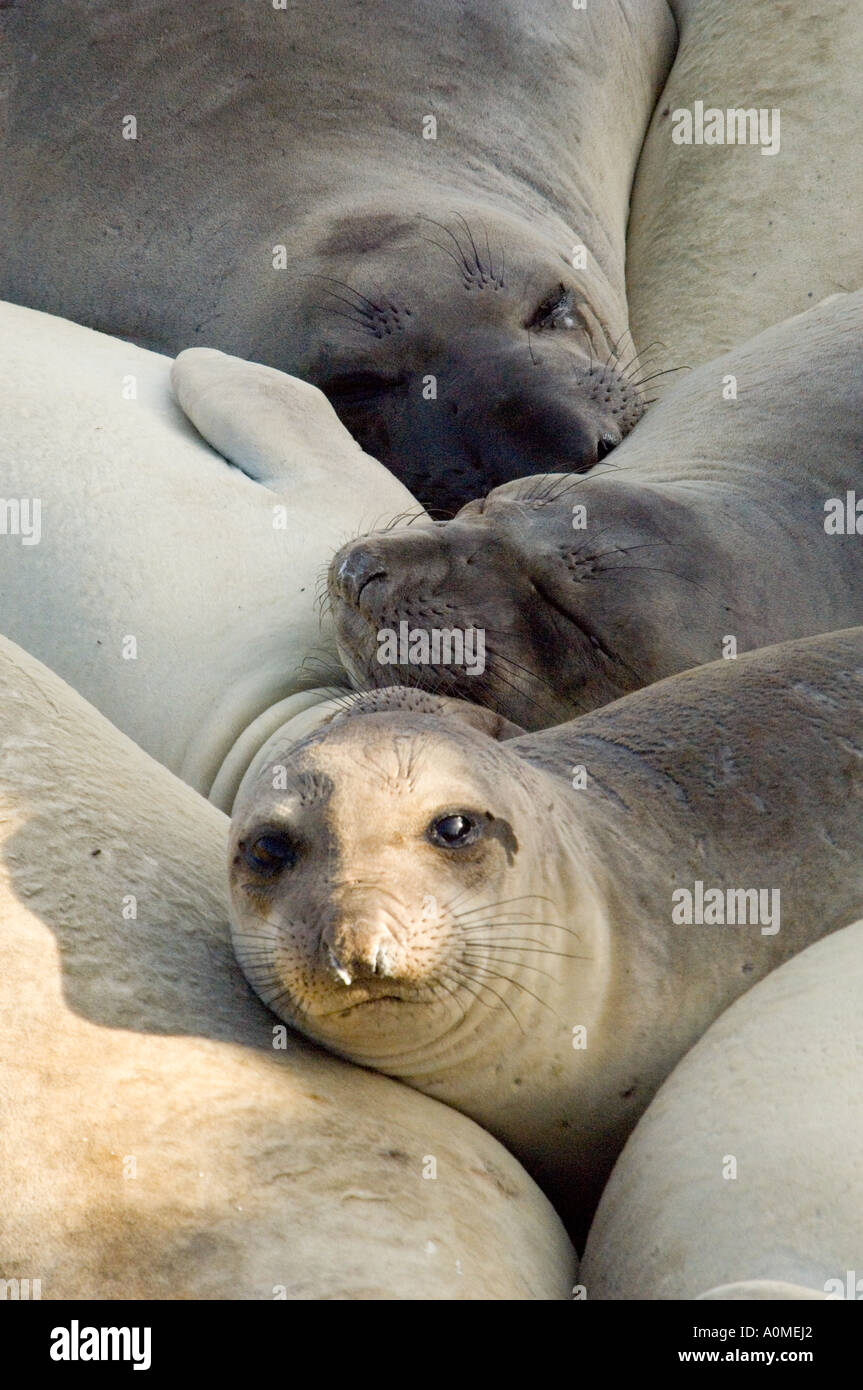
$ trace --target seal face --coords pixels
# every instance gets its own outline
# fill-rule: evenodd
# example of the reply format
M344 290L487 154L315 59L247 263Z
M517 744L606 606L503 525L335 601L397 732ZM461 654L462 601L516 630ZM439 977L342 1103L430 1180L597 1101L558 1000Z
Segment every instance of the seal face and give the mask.
M501 212L489 204L466 204L457 212L396 217L355 209L317 246L321 271L311 276L298 313L302 340L309 345L296 364L300 374L320 387L363 449L389 466L424 504L449 517L463 502L516 477L552 469L584 471L610 453L644 413L639 364L628 334L616 333L596 308L589 278L574 271L564 253L573 237Z
M323 734L317 733L275 763L271 758L237 802L229 854L235 948L245 972L263 999L302 1030L337 1051L386 1070L403 1071L405 1030L426 1055L438 1055L475 1030L477 1015L520 991L513 965L539 947L530 926L536 918L551 940L568 941L569 924L549 922L549 906L531 888L530 847L537 835L529 767L460 720L450 737L441 738L440 701L407 692L386 692L390 712L376 716L374 701L363 703ZM487 730L509 731L502 721L477 710L478 722ZM386 724L386 739L368 739L367 718ZM403 705L401 720L390 711Z
M544 728L611 701L676 669L666 631L670 605L660 597L664 589L685 613L704 550L697 543L701 522L671 497L663 498L661 523L652 515L649 497L607 475L587 479L584 491L564 476L520 480L468 505L450 523L424 521L349 543L337 553L330 568L328 585L341 659L358 688L387 686L399 681L494 708L526 729ZM390 664L380 634L403 629L408 632L461 629L484 633L484 669L410 659L412 647L404 645L397 665ZM573 500L589 495L595 521L588 533L572 528ZM717 626L722 607L713 604Z

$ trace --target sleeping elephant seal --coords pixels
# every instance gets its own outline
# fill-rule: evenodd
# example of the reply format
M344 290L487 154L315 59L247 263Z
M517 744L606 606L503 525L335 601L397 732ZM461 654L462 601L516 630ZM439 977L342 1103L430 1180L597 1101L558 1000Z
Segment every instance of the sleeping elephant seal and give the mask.
M854 625L863 619L863 499L852 510L863 483L863 293L833 299L762 334L750 343L691 374L657 405L609 461L584 478L549 477L513 483L466 507L448 524L420 523L349 543L333 560L329 585L343 662L358 685L415 684L487 705L528 729L560 722L677 671L743 650ZM441 634L454 631L482 646L481 660L463 661L458 647L444 647Z
M632 330L651 373L703 363L839 290L854 291L863 286L863 245L858 229L863 202L863 112L858 94L863 61L863 9L858 0L811 0L805 5L777 4L775 0L669 0L681 34L674 64L646 135L634 185L627 241L627 270Z
M629 1139L605 1191L590 1234L581 1275L589 1299L785 1298L863 1299L863 1010L863 922L858 921L806 950L756 986L718 1019L668 1078Z
M400 1078L471 1115L505 1142L540 1182L579 1240L615 1157L661 1081L717 1015L763 974L863 910L863 820L848 809L863 792L863 769L857 753L863 673L863 627L764 650L683 673L563 726L527 736L476 706L403 689L375 692L292 748L273 740L236 798L229 855L235 948L246 975L265 1001L303 1032L348 1058Z
M585 469L616 444L643 410L635 359L627 333L624 263L629 192L643 135L672 58L676 28L665 0L624 0L577 9L563 0L386 0L328 3L325 24L316 5L216 0L201 10L159 0L117 6L112 0L71 0L61 8L39 1L4 15L8 125L0 216L5 231L0 294L171 353L199 342L273 365L322 387L362 447L397 472L420 500L446 511L510 478L550 468Z
M0 1178L0 1279L30 1281L30 1296L46 1299L566 1299L572 1285L572 1251L550 1205L511 1156L470 1120L393 1082L328 1057L274 1023L249 990L231 954L223 871L228 822L223 815L140 751L45 667L0 638L0 703L3 713L0 789L0 914L3 968L0 973L3 1163Z
M171 396L171 360L62 320L11 305L0 305L0 468L4 491L0 540L0 585L3 632L56 671L149 753L227 810L249 760L278 726L327 695L326 682L345 685L329 616L320 614L319 588L332 554L349 537L418 507L401 483L353 442L319 390L276 371L199 348L182 355L172 370L185 417Z

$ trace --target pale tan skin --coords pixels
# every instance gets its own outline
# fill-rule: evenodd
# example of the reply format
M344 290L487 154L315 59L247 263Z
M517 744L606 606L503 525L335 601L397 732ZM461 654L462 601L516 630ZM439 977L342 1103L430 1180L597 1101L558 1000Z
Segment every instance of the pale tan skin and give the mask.
M670 0L680 35L673 67L655 108L639 162L627 238L627 278L633 334L650 371L701 364L837 291L855 291L863 285L863 247L859 233L859 210L863 202L863 114L859 100L859 74L863 66L863 12L856 0L811 0L806 5L779 4L774 0ZM692 108L697 99L709 107L780 108L780 147L777 155L762 155L756 146L730 148L673 144L674 110ZM660 390L676 379L671 376L651 383Z
M859 921L804 951L742 998L718 1019L668 1078L631 1137L606 1188L590 1236L581 1272L590 1299L823 1299L849 1296L848 1271L863 1279L859 1260L863 1233L863 1119L859 1102L863 1080L863 1019L859 1005L863 983L863 922ZM723 1177L727 1154L737 1161L736 1177Z
M406 1088L328 1057L288 1032L284 1050L273 1050L275 1021L246 986L230 950L223 870L227 818L134 746L45 667L0 638L0 682L4 743L0 771L0 915L3 967L0 977L3 1161L0 1177L0 1275L41 1281L41 1299L565 1299L574 1281L572 1253L557 1216L515 1160L475 1124ZM138 898L134 921L121 915L128 894ZM436 1178L423 1178L427 1156L436 1158Z
M348 714L294 747L275 739L237 797L231 838L230 867L235 945L243 968L262 997L300 1029L343 1055L401 1078L473 1116L508 1144L537 1177L580 1240L615 1156L663 1077L718 1013L762 975L863 907L860 819L846 815L861 773L844 749L859 721L859 673L863 666L863 629L792 644L690 671L557 729L517 737L498 715L398 688L362 698ZM750 925L723 928L673 925L671 890L699 880L716 887L779 887L782 927L773 935ZM441 844L433 827L458 814L474 825L476 838L462 848ZM587 768L586 788L571 786L576 766ZM573 1027L586 1027L586 1047L573 1047Z

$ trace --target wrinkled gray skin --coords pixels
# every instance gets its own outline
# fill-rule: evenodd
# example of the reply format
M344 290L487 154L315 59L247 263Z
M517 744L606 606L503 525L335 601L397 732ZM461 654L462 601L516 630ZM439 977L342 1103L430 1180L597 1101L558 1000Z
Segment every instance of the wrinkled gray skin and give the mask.
M273 7L268 0L214 0L186 7L166 0L69 0L61 6L36 0L0 13L0 89L6 92L5 172L0 190L0 295L172 354L192 345L211 346L283 369L322 387L360 444L397 473L420 499L446 513L509 478L549 468L584 469L614 446L643 411L624 289L624 238L631 184L644 131L673 56L676 27L664 0L623 0L576 10L561 0L382 0ZM122 139L123 118L137 118L137 139ZM422 138L427 115L437 120L437 139ZM586 247L586 268L573 268L574 247ZM282 246L288 264L274 268L274 247Z
M350 713L296 746L276 735L235 803L229 854L234 942L243 971L267 1003L303 1032L350 1059L396 1076L469 1114L511 1148L547 1191L578 1242L620 1147L662 1080L723 1009L772 968L863 911L863 842L860 699L863 686L863 628L766 649L681 674L563 726L518 735L493 712L420 692L395 689L362 696ZM770 925L675 924L672 891L701 880L706 888L778 890L779 915ZM436 827L456 816L472 823L465 843L442 843ZM573 787L573 768L585 769L584 786ZM576 1026L586 1029L585 1046L573 1046Z
M449 523L420 522L349 543L335 556L328 581L342 659L357 686L415 685L485 705L526 728L541 728L565 720L671 674L727 654L727 637L735 637L738 651L849 626L863 619L861 535L825 533L825 501L863 492L863 292L832 298L691 374L657 405L609 461L584 478L546 477L511 483L468 505ZM482 628L486 634L486 669L477 675L458 665L380 664L378 633L405 620L412 629ZM737 399L723 399L727 377L737 382ZM574 529L576 507L585 508L585 527Z

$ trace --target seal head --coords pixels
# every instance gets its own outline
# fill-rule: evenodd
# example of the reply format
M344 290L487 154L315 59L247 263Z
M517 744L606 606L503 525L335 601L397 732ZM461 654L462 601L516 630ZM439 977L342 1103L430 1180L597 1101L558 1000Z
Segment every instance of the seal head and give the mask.
M539 822L549 811L549 793L537 800L540 777L530 765L507 750L505 739L522 732L487 711L405 689L363 697L348 711L292 749L279 749L278 736L237 798L229 853L235 948L243 970L264 1001L305 1033L351 1059L417 1081L427 1070L442 1078L455 1059L493 1051L498 1031L546 1006L534 994L527 974L535 957L568 950L572 921L555 915L563 867L545 861Z
M637 359L628 334L610 326L620 318L598 266L589 273L575 271L564 253L575 236L481 204L465 204L463 210L445 213L438 207L404 216L359 207L337 218L316 245L317 271L309 275L294 314L290 359L298 373L321 388L362 448L388 466L420 500L441 515L451 516L464 502L514 478L553 469L584 471L608 454L638 421L644 409ZM265 328L261 350L276 329Z
M670 492L636 487L615 476L611 465L581 480L558 475L517 481L465 506L450 523L423 521L349 542L333 558L328 583L340 657L358 688L387 686L397 681L489 706L528 730L558 724L708 657L686 635L705 630L704 609L712 603L718 630L721 610L699 582L708 546L700 537L705 523ZM419 630L471 630L483 633L484 667L412 659L409 644L399 650L399 665L391 664L392 649L382 645L382 636L403 630L409 635ZM590 508L590 530L575 530L572 523L583 498ZM682 634L671 649L668 631Z

